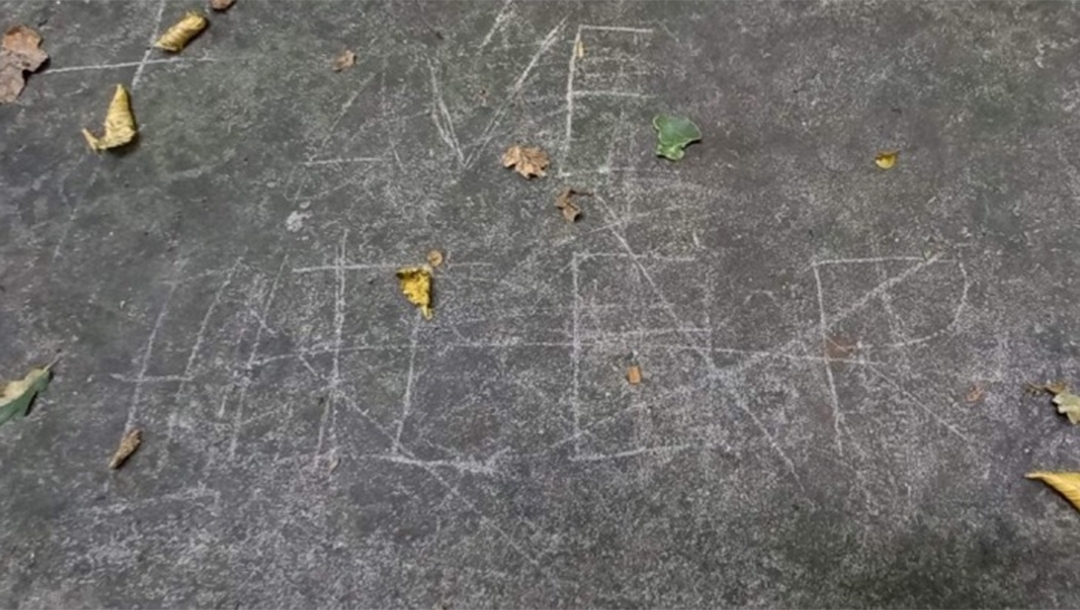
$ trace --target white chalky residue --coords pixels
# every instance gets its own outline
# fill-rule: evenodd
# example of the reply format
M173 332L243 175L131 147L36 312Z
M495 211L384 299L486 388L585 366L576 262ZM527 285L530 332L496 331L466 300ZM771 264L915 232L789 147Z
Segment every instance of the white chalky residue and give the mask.
M286 220L286 227L289 232L299 232L303 227L304 221L312 216L312 213L293 211Z

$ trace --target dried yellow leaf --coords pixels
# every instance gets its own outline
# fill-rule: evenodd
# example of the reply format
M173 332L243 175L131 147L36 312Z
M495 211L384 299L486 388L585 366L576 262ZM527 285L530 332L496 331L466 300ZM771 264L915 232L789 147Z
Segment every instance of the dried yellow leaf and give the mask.
M878 153L875 158L875 163L880 169L887 170L894 167L898 159L899 151L887 151Z
M353 51L349 50L345 50L335 58L332 65L332 70L335 72L339 72L351 66L355 65L357 57Z
M432 250L428 253L427 258L428 264L433 268L439 267L444 261L444 256L442 252L438 250Z
M178 53L196 36L206 28L209 23L205 15L195 11L189 11L181 19L162 34L154 44L155 47L172 53Z
M1063 391L1056 394L1052 400L1057 407L1058 414L1065 414L1073 425L1080 423L1080 396Z
M538 147L523 147L516 144L507 149L502 158L502 163L506 168L513 167L522 176L527 179L536 176L546 176L545 170L550 162L547 154Z
M91 148L96 152L121 146L130 142L136 137L137 129L131 107L130 97L123 85L117 85L116 91L108 110L104 126L104 135L99 138L95 136L88 130L84 129L83 134Z
M427 265L413 267L406 267L398 270L397 274L401 290L409 302L419 307L424 318L429 320L434 316L431 304L432 269Z
M1038 480L1042 481L1054 489L1067 499L1076 509L1080 510L1080 472L1058 472L1039 471L1026 474L1025 476L1029 479Z
M117 469L138 449L141 444L141 431L137 429L133 429L126 433L122 438L119 446L109 462L109 469Z

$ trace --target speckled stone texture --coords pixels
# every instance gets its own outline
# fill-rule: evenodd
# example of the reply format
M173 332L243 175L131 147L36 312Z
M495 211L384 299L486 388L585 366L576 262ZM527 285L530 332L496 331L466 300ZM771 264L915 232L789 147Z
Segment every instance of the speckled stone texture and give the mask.
M1080 228L1077 203L1080 192L1080 8L1068 3L852 2L383 2L240 0L177 57L147 49L158 33L201 1L0 0L0 28L22 22L40 30L52 59L15 104L0 106L0 372L9 378L63 350L55 379L29 418L0 427L0 607L838 607L1079 607L1080 515L1043 485L1022 479L1029 469L1080 469L1080 434L1023 383L1061 379L1080 386ZM116 83L129 85L141 135L120 154L91 154L78 131L99 128ZM422 262L433 247L447 254L435 277L436 318L426 323L399 293L394 269ZM677 164L657 158L651 119L658 111L691 117L705 134ZM514 142L544 147L553 159L548 177L526 181L498 161ZM119 472L105 466L126 428L142 428L144 445ZM578 223L566 224L553 201L564 187L587 191ZM356 66L335 74L330 64L346 48L358 54ZM895 169L878 170L875 153L900 149ZM642 385L624 380L631 361L643 368Z

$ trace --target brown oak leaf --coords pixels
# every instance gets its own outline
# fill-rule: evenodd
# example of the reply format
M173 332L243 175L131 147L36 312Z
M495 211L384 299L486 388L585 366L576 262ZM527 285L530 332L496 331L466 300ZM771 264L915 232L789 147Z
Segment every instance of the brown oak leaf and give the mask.
M6 32L0 45L0 103L9 103L15 101L25 86L24 72L34 72L43 65L48 58L48 54L40 48L42 38L32 29L23 25L16 25Z
M545 170L550 163L547 153L537 147L525 147L515 144L506 150L502 157L502 165L508 168L513 167L522 176L527 179L537 176L546 176Z

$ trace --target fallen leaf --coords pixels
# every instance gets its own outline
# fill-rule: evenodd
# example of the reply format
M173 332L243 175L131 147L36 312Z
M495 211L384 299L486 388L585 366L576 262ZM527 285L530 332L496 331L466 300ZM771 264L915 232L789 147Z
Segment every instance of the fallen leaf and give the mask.
M676 161L682 159L684 155L684 148L691 143L701 139L701 133L697 126L687 118L664 115L658 115L653 118L652 124L657 131L658 141L656 154L672 161Z
M581 213L580 208L572 198L576 196L591 196L592 192L578 191L568 187L561 191L557 197L555 205L561 210L564 218L567 222L574 222Z
M409 302L419 307L424 318L430 320L433 316L431 302L432 268L426 265L414 267L407 267L397 270L397 276L403 293Z
M122 438L119 446L109 462L109 469L117 469L141 446L141 430L137 429L132 429L125 434Z
M1054 489L1067 499L1074 507L1080 510L1080 472L1060 472L1038 471L1026 474L1025 478L1042 481Z
M629 365L627 372L627 380L630 385L637 385L641 383L642 379L642 374L640 366L636 364Z
M970 404L973 404L981 401L985 394L984 389L978 384L973 384L965 396L965 401Z
M575 44L574 51L576 59L582 59L585 54L585 49L582 40L577 40Z
M1080 423L1080 396L1075 395L1068 392L1062 392L1055 395L1052 400L1057 407L1057 413L1066 415L1070 422L1074 425Z
M25 377L19 380L5 383L0 386L0 426L19 413L24 418L28 414L29 408L35 397L47 387L51 376L51 364L31 369Z
M502 158L503 165L508 168L514 167L519 174L527 179L536 176L546 176L545 170L550 163L547 153L537 147L524 147L516 144L507 149Z
M0 45L0 103L9 103L15 101L25 87L24 72L33 72L40 68L48 58L48 54L40 48L42 39L35 31L25 25L16 25L6 32Z
M1044 384L1029 383L1025 385L1026 392L1033 395L1045 392L1055 395L1068 391L1068 386L1063 382L1053 382Z
M1052 402L1056 405L1058 413L1067 416L1070 422L1074 425L1080 423L1080 397L1068 391L1068 386L1063 382L1055 382L1044 384L1027 384L1026 389L1028 392L1033 394L1045 391L1053 395Z
M87 129L83 129L83 134L91 148L98 152L127 144L135 138L137 130L131 107L130 97L123 85L117 85L116 91L108 109L104 125L104 135L99 138L95 136Z
M181 19L162 34L153 45L158 48L173 53L178 53L196 36L206 28L209 23L205 15L195 11L188 11Z
M875 158L875 163L880 169L887 170L894 167L898 159L899 151L886 151L884 152L879 152Z
M444 259L444 255L438 250L432 250L428 253L427 258L428 264L433 268L437 268L443 263Z
M234 4L236 0L210 0L210 6L213 10L218 11L224 11L230 8Z
M339 72L351 66L355 65L357 56L354 52L346 49L333 60L332 69L335 72Z
M826 338L826 354L830 359L841 360L848 360L858 351L859 341L841 335Z

